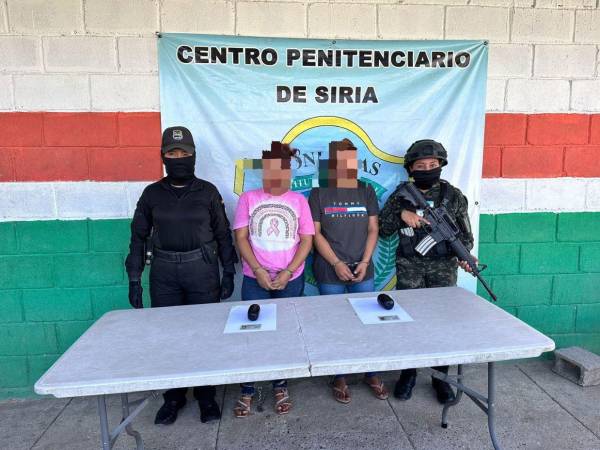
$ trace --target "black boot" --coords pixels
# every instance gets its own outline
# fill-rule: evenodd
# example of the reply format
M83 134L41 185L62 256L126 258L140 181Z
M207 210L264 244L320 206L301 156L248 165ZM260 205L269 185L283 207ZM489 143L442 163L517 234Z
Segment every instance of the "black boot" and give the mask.
M186 405L186 399L182 402L171 400L165 400L164 404L161 407L158 411L155 418L155 424L168 425L173 424L176 420L178 415L178 411Z
M455 395L451 387L448 383L432 377L432 385L436 391L437 399L440 404L446 404L451 402L455 400Z
M210 401L198 401L199 406L200 410L200 419L202 423L209 422L215 420L219 420L221 417L221 412L219 407L215 400L211 399Z
M412 395L412 391L415 385L416 379L416 374L408 371L403 371L398 381L396 382L394 390L394 397L400 400L404 401L410 399Z

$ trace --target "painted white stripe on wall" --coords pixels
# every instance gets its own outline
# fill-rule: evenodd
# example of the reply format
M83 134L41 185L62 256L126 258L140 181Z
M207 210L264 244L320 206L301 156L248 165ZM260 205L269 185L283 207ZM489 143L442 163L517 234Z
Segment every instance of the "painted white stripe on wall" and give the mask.
M131 218L138 199L148 182L14 182L12 183L0 183L0 221L50 220L55 219L65 220ZM550 179L482 179L479 204L480 214L486 214L552 212L583 212L600 211L600 178L552 178ZM234 211L232 207L227 212Z

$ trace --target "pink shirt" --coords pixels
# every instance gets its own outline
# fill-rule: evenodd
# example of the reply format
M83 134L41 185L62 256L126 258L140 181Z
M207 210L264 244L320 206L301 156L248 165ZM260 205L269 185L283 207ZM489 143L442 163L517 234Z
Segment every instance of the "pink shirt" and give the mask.
M254 254L260 265L269 271L272 277L278 272L286 268L292 260L299 246L300 235L315 235L315 229L308 203L304 196L296 192L288 191L280 196L273 196L260 189L244 192L240 197L237 207L233 226L233 230L245 227L249 227L249 241ZM249 277L256 278L248 264L244 259L243 264L243 273ZM302 274L304 267L304 261L293 274L291 279L295 279Z

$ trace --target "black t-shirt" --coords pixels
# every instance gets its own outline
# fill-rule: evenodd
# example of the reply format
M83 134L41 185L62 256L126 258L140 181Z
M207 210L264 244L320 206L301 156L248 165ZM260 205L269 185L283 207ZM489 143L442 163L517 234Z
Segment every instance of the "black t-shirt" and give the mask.
M367 238L369 216L377 216L379 211L376 195L372 187L359 181L358 188L315 188L310 192L309 203L313 220L321 224L321 233L326 239L339 260L347 263L358 262L362 260ZM315 250L313 261L313 272L318 283L335 284L349 284L352 282L343 282L337 276L333 267ZM373 278L373 263L370 262L365 279Z

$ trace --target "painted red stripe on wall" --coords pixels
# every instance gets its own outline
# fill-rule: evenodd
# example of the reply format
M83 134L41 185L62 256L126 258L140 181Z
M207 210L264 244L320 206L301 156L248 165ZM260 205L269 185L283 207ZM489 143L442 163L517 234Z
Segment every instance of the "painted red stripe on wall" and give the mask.
M163 175L158 149L160 145L160 114L155 112L84 113L32 112L0 112L0 181L151 181ZM600 177L600 114L503 114L489 113L486 117L483 178Z

